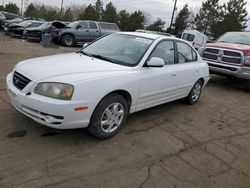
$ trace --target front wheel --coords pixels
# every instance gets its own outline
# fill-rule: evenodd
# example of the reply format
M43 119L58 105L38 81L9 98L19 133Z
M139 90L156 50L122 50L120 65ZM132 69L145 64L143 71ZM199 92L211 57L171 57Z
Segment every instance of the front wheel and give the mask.
M104 98L98 105L94 111L89 125L88 130L92 135L99 139L107 139L112 137L118 133L122 127L127 117L128 113L128 104L126 100L121 95L115 94L111 94Z
M75 41L73 36L69 35L64 35L61 40L62 45L66 46L67 47L73 47L75 45Z
M187 103L192 105L196 103L197 103L197 102L199 99L202 91L202 87L203 85L201 81L202 80L198 80L193 87L190 92L186 99Z

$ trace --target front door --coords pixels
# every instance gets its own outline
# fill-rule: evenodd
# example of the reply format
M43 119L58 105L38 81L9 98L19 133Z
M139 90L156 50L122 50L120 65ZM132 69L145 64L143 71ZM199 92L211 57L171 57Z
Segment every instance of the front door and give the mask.
M137 108L136 110L140 110L146 108L164 103L175 99L177 94L177 90L178 74L176 68L177 64L176 63L174 43L172 40L167 40L165 41L161 41L156 47L150 55L149 60L153 57L157 57L163 59L165 63L165 67L143 67L140 74L141 74L140 92L139 92Z

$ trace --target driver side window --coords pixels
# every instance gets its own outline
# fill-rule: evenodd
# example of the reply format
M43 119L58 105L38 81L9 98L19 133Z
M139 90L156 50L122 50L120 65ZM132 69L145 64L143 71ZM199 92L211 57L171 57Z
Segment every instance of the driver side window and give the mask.
M89 26L87 21L83 21L79 23L78 26L80 30L89 29Z
M165 65L175 64L175 59L174 42L172 41L162 41L164 42L160 42L154 50L150 57L150 59L154 57L156 57L160 58L164 60Z

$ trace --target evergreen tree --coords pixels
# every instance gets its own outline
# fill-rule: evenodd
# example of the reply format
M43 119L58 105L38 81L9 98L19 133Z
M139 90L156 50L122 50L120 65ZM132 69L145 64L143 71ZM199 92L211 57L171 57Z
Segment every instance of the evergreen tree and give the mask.
M65 12L63 17L62 20L65 21L73 21L73 16L72 12L70 8L68 8Z
M127 30L130 31L134 31L138 29L143 29L144 27L144 23L145 19L144 15L142 11L139 10L134 12L130 15L128 24L127 26Z
M96 12L98 16L98 19L96 20L101 21L102 20L103 12L104 12L103 7L103 2L101 0L97 0L94 7Z
M210 35L211 31L211 29L219 19L220 13L220 11L219 0L208 0L204 2L203 2L198 14L195 18L195 22L197 29L198 30L206 34L206 35Z
M159 17L155 22L146 27L147 30L155 31L162 32L164 28L165 23L166 22L161 19Z
M14 3L8 3L7 5L6 3L4 10L7 12L18 14L19 14L20 10L18 6Z
M224 4L223 9L221 12L222 16L222 21L219 21L215 24L214 25L212 29L212 33L214 37L215 38L216 38L228 31L244 31L247 27L247 21L248 21L247 16L248 12L247 14L246 4L248 3L243 0L228 0L230 1L226 4Z
M24 13L25 17L35 17L36 18L40 16L39 13L39 12L33 4L32 3L30 4L29 5Z
M180 11L175 20L175 23L173 24L174 28L172 34L173 34L178 37L180 37L183 31L184 31L188 24L189 20L190 10L189 12L188 4L185 4L182 10Z
M103 13L102 21L110 22L115 23L119 22L118 21L118 17L116 9L112 3L113 2L111 2L107 4L106 7L106 8Z
M130 14L125 10L121 10L118 15L118 25L120 29L120 30L124 31L128 31L128 29Z
M40 18L47 20L47 10L45 6L43 5L42 5L39 10Z
M0 11L4 11L5 9L6 8L2 5L0 5Z
M82 20L93 20L98 21L99 19L99 15L96 11L96 10L92 4L90 4L85 10L81 15L80 13L79 19Z

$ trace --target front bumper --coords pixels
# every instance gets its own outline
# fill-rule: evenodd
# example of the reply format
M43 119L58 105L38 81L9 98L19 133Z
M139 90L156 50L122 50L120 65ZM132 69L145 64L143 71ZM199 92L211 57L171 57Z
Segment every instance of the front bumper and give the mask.
M13 85L13 75L11 72L6 79L8 92L12 103L15 108L22 113L37 122L43 125L54 128L59 129L70 129L87 127L89 123L92 113L94 109L90 107L94 105L86 101L66 101L54 99L38 95L32 92L36 84L32 81L21 91ZM82 106L88 106L88 109L84 111L75 111L74 109ZM27 95L30 91L31 95Z
M219 63L206 60L204 60L208 63L210 72L211 73L222 75L234 76L235 77L245 79L250 79L250 68L246 67L231 65Z

